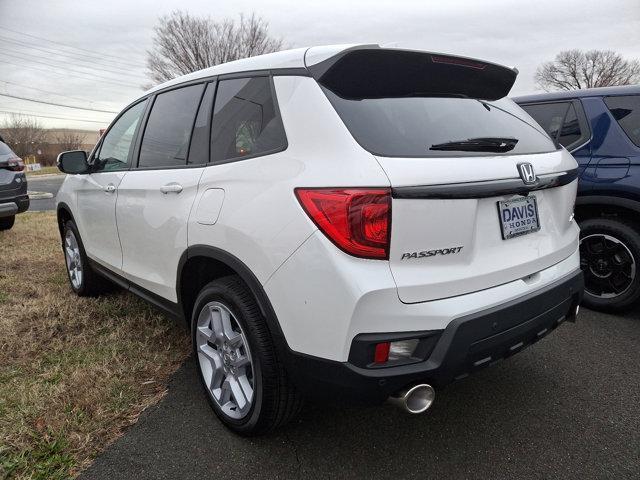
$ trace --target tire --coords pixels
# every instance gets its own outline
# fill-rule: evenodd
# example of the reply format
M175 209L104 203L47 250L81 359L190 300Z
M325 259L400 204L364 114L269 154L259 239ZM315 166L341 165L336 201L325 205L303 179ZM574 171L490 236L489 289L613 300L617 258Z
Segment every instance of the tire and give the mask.
M13 215L13 216L0 218L0 231L8 230L12 228L14 224L15 220L15 215Z
M591 218L580 223L581 230L580 241L581 267L585 275L585 290L583 305L591 309L608 312L618 312L626 310L632 307L640 297L640 235L638 226L632 222L616 218Z
M209 283L201 291L196 300L191 323L192 341L199 377L210 405L223 424L240 435L249 436L265 433L292 420L301 409L302 401L294 386L290 383L283 365L279 362L274 344L265 321L253 295L238 276L228 276Z
M82 240L75 224L71 219L64 224L62 237L63 251L65 258L65 265L72 290L79 296L83 297L88 296L93 297L112 290L112 285L108 280L101 276L91 268Z

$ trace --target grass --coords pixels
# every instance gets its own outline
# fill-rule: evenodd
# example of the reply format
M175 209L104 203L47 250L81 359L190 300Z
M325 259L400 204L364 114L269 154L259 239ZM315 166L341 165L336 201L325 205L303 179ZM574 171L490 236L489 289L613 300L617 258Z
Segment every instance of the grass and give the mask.
M0 233L0 355L0 479L59 479L72 478L89 465L93 458L135 421L143 410L158 401L165 393L167 380L189 353L188 339L184 327L167 318L130 294L121 291L98 298L79 298L72 294L67 282L54 213L34 212L17 216L14 229Z
M27 171L25 172L27 176L35 176L49 174L59 174L61 173L59 169L55 166L45 166L40 169L42 170L34 171Z

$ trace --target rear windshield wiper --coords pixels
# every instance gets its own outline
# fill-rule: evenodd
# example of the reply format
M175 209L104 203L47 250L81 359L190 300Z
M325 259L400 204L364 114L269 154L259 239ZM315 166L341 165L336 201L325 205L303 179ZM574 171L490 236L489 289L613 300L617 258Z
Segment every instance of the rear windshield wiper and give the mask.
M471 138L464 140L453 141L431 145L429 150L452 151L467 151L490 152L506 152L510 151L516 146L518 139L510 137L480 137L476 138Z

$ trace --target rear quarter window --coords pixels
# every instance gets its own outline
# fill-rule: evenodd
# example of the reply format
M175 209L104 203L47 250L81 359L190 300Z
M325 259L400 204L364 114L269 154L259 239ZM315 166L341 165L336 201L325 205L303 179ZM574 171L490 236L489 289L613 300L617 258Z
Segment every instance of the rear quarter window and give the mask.
M612 115L631 140L636 146L640 146L640 95L634 95L632 96L624 96L608 97L604 99L605 103Z
M283 151L287 146L287 142L284 129L272 91L270 77L243 78L224 80L219 82L215 100L211 133L211 162L217 164Z

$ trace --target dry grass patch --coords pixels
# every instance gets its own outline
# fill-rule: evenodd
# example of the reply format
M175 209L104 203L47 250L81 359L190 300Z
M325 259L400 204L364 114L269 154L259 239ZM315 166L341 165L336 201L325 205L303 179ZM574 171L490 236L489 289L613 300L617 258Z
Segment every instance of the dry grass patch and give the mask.
M54 214L33 212L17 216L14 229L0 233L0 478L66 478L74 476L129 425L134 423L143 410L160 399L165 391L167 378L184 360L189 350L185 329L127 292L118 292L95 299L79 298L72 294L68 283Z

